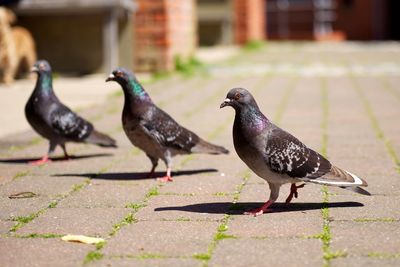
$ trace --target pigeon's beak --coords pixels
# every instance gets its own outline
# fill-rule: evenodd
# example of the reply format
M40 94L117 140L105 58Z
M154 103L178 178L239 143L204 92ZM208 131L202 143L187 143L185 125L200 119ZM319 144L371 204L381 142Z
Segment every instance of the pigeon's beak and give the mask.
M35 66L33 66L30 70L30 72L39 72L39 69Z
M113 81L114 81L115 77L114 74L110 74L106 80L105 79L106 82Z
M227 98L221 103L220 108L226 107L224 106L229 106L231 101L229 98Z

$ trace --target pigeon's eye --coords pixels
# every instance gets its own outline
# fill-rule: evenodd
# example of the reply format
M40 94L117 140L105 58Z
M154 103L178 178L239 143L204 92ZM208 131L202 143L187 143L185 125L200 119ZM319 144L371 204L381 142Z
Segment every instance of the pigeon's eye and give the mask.
M234 96L235 101L236 100L239 100L241 97L240 93L236 93Z
M117 71L115 74L115 76L120 77L124 76L123 75L121 71Z

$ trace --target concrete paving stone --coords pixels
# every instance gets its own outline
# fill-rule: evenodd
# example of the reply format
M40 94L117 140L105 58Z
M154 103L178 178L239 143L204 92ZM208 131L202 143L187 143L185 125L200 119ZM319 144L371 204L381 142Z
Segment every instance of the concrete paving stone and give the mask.
M43 214L16 232L19 234L42 233L69 234L74 234L106 237L111 231L113 225L121 221L128 213L130 209L120 208L54 208L48 210Z
M173 184L172 182L162 187L160 190L161 193L185 194L204 195L217 195L221 193L232 194L236 191L236 186L241 182L241 178L238 176L231 176L224 173L218 172L212 172L208 173L206 172L201 174L183 175L175 176ZM180 172L185 172L185 169Z
M1 220L0 218L0 234L4 234L8 233L10 229L14 226L15 222L6 220Z
M335 267L346 267L350 266L355 267L374 267L378 266L387 267L400 266L400 259L399 257L395 258L384 258L382 259L370 257L350 256L346 256L348 257L333 259L331 262L330 266Z
M212 240L219 224L218 222L173 221L157 221L150 223L141 221L127 226L123 228L112 238L108 241L103 251L105 255L109 256L125 254L126 255L139 255L144 253L157 254L168 256L177 257L185 256L189 257L197 253L207 253L208 246Z
M370 222L332 221L330 225L332 237L331 242L331 248L333 252L338 250L345 251L350 255L354 255L363 256L373 252L386 253L399 253L399 245L400 233L398 230L400 226L400 222Z
M60 202L58 206L60 208L83 208L81 207L90 208L124 208L127 204L132 203L140 203L149 188L149 184L146 186L142 185L121 185L110 183L106 184L90 184L78 192L72 195Z
M177 220L183 218L191 220L211 220L216 221L222 219L225 214L227 214L232 204L233 196L206 196L202 195L198 196L164 195L160 195L151 198L146 206L138 211L135 217L140 220L152 221L157 220Z
M39 196L47 196L52 198L69 193L72 189L74 185L84 182L84 178L80 177L60 177L38 176L24 176L10 183L5 184L4 186L0 187L0 195L6 197L15 194L23 192L31 192Z
M14 179L19 179L17 178L25 175L32 170L27 166L22 166L7 164L1 164L0 162L0 186L4 185L10 182Z
M16 133L7 135L2 137L0 141L0 155L7 155L13 152L12 146L13 147L24 147L30 145L31 145L31 140L37 135L31 130L26 130Z
M264 216L257 216L257 217L246 215L234 215L228 223L228 229L226 233L241 238L286 238L312 236L321 233L323 223L321 213L318 209L317 211L300 212L296 213L278 212L265 214Z
M87 265L88 266L118 266L123 267L125 266L146 267L150 266L155 267L168 267L172 266L187 267L194 267L198 266L199 267L203 266L202 262L195 259L185 258L173 258L151 259L139 259L124 257L126 258L116 258L110 257L112 258L102 259L101 261L97 261Z
M245 266L286 266L323 266L322 257L321 241L314 239L280 238L255 239L247 238L241 238L239 239L228 239L220 241L217 246L209 263L209 266L230 266L234 267Z
M330 216L335 220L352 220L366 218L392 218L400 220L400 211L398 208L398 204L400 200L400 196L388 196L380 195L370 196L366 196L358 194L352 194L350 200L348 195L335 195L329 196L329 202L340 202L351 201L356 203L360 203L364 206L355 206L343 207L339 209L330 209Z
M51 198L42 195L37 197L32 198L18 199L11 199L5 196L0 196L0 219L6 220L8 219L20 217L25 217L32 214L37 212L42 209L47 207L51 203Z
M28 267L33 266L80 266L82 263L85 256L89 251L93 250L93 246L76 243L66 242L59 239L53 239L31 238L24 239L10 238L0 238L0 245L0 262L2 267L24 266Z

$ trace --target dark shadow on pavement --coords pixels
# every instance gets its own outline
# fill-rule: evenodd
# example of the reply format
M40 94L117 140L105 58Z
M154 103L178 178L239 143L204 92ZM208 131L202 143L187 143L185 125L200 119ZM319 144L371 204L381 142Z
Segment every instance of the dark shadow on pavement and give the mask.
M234 204L230 202L216 202L214 203L202 203L183 206L167 207L160 207L155 209L155 211L169 211L173 210L199 213L222 214L238 215L242 214L247 211L257 208L265 204L261 202L242 202ZM275 203L270 207L271 211L267 213L288 212L315 210L326 208L360 207L365 206L361 203L357 202L343 202L321 203L292 203L288 204L282 203Z
M115 172L117 173L100 173L102 174L94 173L87 173L55 174L51 176L61 176L63 177L68 176L81 177L85 177L93 179L116 180L130 180L151 179L160 178L165 176L166 172L155 172L152 177L148 177L149 172L132 172L134 173L127 172L121 173ZM189 170L173 172L171 174L173 178L177 176L190 175L198 174L201 173L205 173L216 172L219 170L213 169L199 169L197 170Z
M78 160L97 157L102 157L113 156L113 154L111 153L96 153L98 154L78 155L72 155L68 158L70 159L66 159L62 156L58 157L51 157L51 160L55 162L60 161ZM22 164L26 164L32 161L35 161L41 159L39 158L12 158L10 159L0 159L0 163Z

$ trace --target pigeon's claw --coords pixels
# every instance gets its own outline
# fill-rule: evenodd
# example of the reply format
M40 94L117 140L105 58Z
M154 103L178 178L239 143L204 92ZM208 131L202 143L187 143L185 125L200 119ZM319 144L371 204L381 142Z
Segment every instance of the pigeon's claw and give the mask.
M267 208L274 202L270 200L268 200L264 205L257 209L246 212L243 213L246 215L253 215L255 217L263 214L264 213L271 211L271 210Z
M296 198L298 198L298 194L297 190L298 188L302 188L306 185L304 184L302 184L298 186L297 187L295 183L293 183L291 184L290 193L285 202L286 204L290 203L293 198L293 196Z
M51 162L51 159L46 155L45 157L44 155L41 159L33 161L28 162L30 165L35 166L42 165L46 163Z
M157 178L157 181L166 182L172 182L173 180L173 178L171 176L167 175L161 178Z

